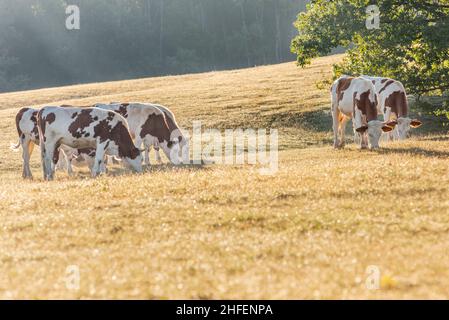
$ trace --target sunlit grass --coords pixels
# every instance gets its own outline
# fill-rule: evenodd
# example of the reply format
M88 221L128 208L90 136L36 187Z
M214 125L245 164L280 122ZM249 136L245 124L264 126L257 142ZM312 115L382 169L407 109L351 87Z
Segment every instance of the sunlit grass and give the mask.
M26 92L21 95L0 95L2 103L0 173L0 297L5 298L268 298L272 299L329 298L449 298L449 262L447 251L449 240L449 135L423 136L405 142L393 143L378 152L361 151L351 144L347 149L335 151L330 146L330 127L327 131L318 122L323 106L328 105L328 91L316 89L313 82L322 78L321 69L329 71L333 58L318 59L311 68L301 70L290 64L239 71L161 79L140 80L133 84L127 82L82 86L70 93L72 88L52 89L43 92L48 102L70 100L75 93L89 97L71 101L78 104L123 99L163 102L174 109L180 122L188 128L192 120L203 119L207 126L232 127L239 125L258 128L269 124L280 129L283 123L290 123L280 131L281 154L278 173L273 176L261 176L256 167L215 165L175 167L164 165L151 167L145 174L135 175L114 166L110 175L91 180L86 169L78 170L75 178L59 172L55 182L42 182L38 152L33 157L34 181L22 181L20 154L9 151L9 143L16 139L13 116L19 106L40 100L42 91ZM70 264L79 266L81 275L80 290L70 290L65 286L66 269ZM366 268L371 265L379 266L381 273L380 290L368 290L365 285Z

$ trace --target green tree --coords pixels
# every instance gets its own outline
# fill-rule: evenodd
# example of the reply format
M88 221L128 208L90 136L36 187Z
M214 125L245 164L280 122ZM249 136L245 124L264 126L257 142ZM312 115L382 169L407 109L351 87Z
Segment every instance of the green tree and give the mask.
M312 58L330 53L332 49L340 46L349 47L343 62L334 66L334 76L337 77L342 74L350 74L355 75L366 74L391 77L403 81L410 92L419 95L431 92L440 92L449 88L449 0L441 0L437 1L429 0L414 1L386 0L372 1L366 0L312 0L308 6L306 12L300 13L295 24L300 34L293 39L291 49L297 56L298 65L303 66L308 64ZM380 29L370 29L366 27L367 13L366 9L371 4L376 4L380 11Z

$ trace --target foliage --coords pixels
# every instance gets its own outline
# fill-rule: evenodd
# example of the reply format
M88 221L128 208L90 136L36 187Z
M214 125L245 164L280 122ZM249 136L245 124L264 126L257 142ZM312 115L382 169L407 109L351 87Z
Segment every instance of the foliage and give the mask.
M350 47L343 62L334 66L335 77L345 73L355 75L366 74L392 77L403 81L411 93L420 95L432 92L440 92L449 87L449 0L432 1L428 0L418 1L380 0L375 2L380 10L380 29L368 29L365 24L367 17L366 8L374 2L367 0L338 0L334 1L320 0L314 0L307 6L307 11L300 14L295 25L299 31L299 35L292 41L292 51L297 54L298 65L303 66L309 63L311 58L330 53L332 49L341 46Z

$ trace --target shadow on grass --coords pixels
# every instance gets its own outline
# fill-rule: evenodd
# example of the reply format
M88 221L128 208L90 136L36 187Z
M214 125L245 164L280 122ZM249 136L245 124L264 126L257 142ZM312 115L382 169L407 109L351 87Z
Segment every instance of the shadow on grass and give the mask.
M419 140L424 141L449 141L449 136L427 136L423 137L419 137Z
M265 121L269 127L291 127L302 128L313 131L318 132L328 132L332 127L332 117L328 110L321 109L317 110L302 112L287 112L272 114L266 117Z
M190 163L192 164L185 164L179 165L167 164L145 165L143 167L143 172L142 174L158 172L175 172L180 170L187 171L191 171L210 170L207 164L201 163L203 164L196 164ZM134 173L130 170L119 166L109 167L108 170L107 176L115 176L113 177L121 176L125 176Z
M391 148L393 149L386 148L375 150L373 151L381 154L385 155L392 154L409 154L423 156L431 158L449 158L449 152L432 150L429 150L417 147L411 147L409 148Z

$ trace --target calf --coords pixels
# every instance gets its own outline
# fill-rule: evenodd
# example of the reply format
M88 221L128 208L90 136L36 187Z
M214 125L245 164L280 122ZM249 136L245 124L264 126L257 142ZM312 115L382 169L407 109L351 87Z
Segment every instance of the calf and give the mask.
M180 141L187 141L183 136L180 140L180 130L175 129L179 129L174 121L168 118L161 109L154 105L137 103L112 103L110 104L96 104L95 107L116 112L122 115L128 122L131 134L135 141L135 146L140 147L143 142L146 152L152 147L156 149L161 148L169 160L174 164L180 164L179 153ZM149 157L147 153L144 163L149 164ZM173 130L169 127L171 123Z
M65 161L60 160L57 164L56 168L62 170L67 169L69 175L73 174L73 169L72 165L79 167L87 165L91 172L92 173L93 168L95 160L95 148L88 148L76 149L61 145L59 155L60 159L64 159ZM102 162L100 169L101 174L106 172L106 164L108 157L105 157L106 160Z
M352 118L354 130L360 135L361 141L361 148L364 149L368 147L368 141L371 148L375 149L379 147L379 141L382 131L388 132L394 129L377 119L378 115L377 110L377 100L374 85L369 81L365 79L343 76L335 81L331 88L332 111L334 138L334 147L339 148L343 147L345 143L345 129L347 120Z
M412 119L408 117L409 110L406 92L402 83L393 79L378 77L362 76L362 78L372 81L375 88L378 99L378 111L384 116L384 121L389 123L390 126L397 127L393 135L400 140L406 139L408 136L411 128L417 128L421 126L422 122L416 119Z
M93 178L100 173L101 167L106 153L121 158L125 164L135 171L142 172L142 159L140 151L134 145L125 119L117 113L96 108L56 107L49 106L41 109L38 113L37 120L40 139L41 155L44 175L44 179L51 180L54 178L54 168L52 165L52 160L54 156L61 144L77 149L90 148L95 148L95 159L92 171Z

